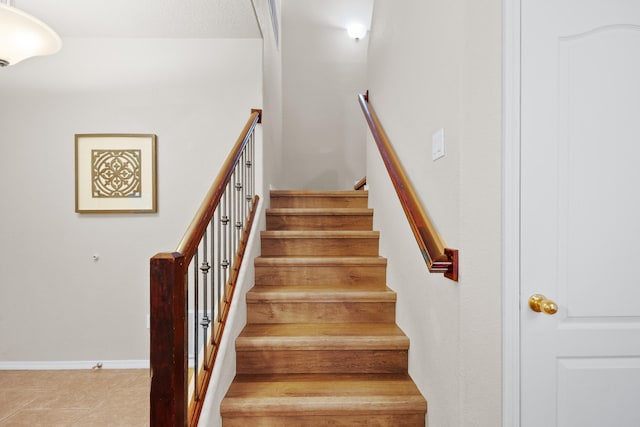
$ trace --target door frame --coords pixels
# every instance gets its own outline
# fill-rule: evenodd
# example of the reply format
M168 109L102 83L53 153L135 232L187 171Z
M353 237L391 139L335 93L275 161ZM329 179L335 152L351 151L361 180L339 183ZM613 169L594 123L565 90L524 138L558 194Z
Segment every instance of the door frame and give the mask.
M502 201L502 329L503 333L502 366L502 423L503 427L512 426L520 426L520 376L521 372L520 359L520 306L520 205L521 143L520 139L521 121L521 0L502 0L503 12L503 20L502 111Z

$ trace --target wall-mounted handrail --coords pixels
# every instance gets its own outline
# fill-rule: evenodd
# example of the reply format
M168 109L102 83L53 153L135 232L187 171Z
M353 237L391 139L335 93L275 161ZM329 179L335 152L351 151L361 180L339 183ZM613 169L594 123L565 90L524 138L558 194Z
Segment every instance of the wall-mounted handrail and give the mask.
M458 281L458 250L445 247L440 237L436 231L418 198L413 187L404 170L372 106L369 104L368 93L359 95L359 102L372 135L375 141L417 242L424 259L430 272L444 273L445 277L455 281Z
M150 362L152 374L150 396L150 424L155 427L196 426L198 421L226 322L240 268L257 208L259 198L255 193L255 166L254 153L255 129L261 118L261 110L252 110L251 115L175 251L170 253L159 253L150 259ZM189 359L194 363L189 381Z
M367 184L366 177L366 176L364 177L354 184L354 190L358 191L359 190L365 190L366 184Z

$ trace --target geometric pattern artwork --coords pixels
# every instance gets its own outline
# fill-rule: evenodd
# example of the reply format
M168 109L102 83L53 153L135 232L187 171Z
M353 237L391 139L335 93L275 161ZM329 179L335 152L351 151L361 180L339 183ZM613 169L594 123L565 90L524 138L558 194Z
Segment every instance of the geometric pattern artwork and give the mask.
M138 198L142 197L141 187L142 157L141 149L132 149L130 150L91 150L92 188L91 193L93 198Z
M75 212L81 214L88 213L93 214L157 213L157 158L156 154L157 138L156 134L128 134L124 133L104 134L75 134Z

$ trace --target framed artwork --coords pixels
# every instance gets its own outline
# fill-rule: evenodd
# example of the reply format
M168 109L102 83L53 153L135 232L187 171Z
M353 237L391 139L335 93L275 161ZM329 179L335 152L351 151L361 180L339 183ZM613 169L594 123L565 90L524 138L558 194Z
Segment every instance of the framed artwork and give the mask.
M75 134L75 211L79 213L150 213L157 212L156 158L156 134Z

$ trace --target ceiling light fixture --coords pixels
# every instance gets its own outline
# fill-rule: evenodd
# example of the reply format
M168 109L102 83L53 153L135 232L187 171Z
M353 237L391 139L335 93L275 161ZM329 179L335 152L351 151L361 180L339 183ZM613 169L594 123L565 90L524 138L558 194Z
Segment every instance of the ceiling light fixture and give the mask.
M367 31L367 28L363 25L359 23L351 23L347 28L348 35L352 38L358 40L362 38L366 35Z
M14 65L21 61L30 57L53 54L60 50L62 43L60 37L48 26L36 18L6 3L0 3L0 67L4 67L10 65Z

